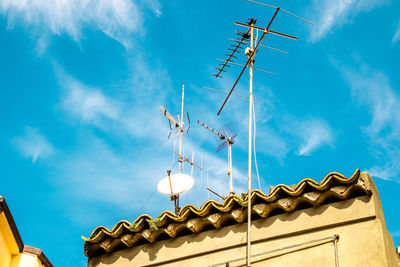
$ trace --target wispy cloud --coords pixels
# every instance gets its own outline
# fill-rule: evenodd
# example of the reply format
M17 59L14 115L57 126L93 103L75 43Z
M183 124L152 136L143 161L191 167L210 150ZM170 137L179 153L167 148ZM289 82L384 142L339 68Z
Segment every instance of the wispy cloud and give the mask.
M389 0L383 0L385 1L377 0L332 0L328 1L320 0L313 0L313 12L315 15L313 19L315 25L311 33L310 39L314 42L319 40L323 38L334 30L339 28L347 23L351 23L355 16L362 12L367 12L377 7L390 2Z
M290 146L288 140L280 135L277 131L272 128L265 125L260 125L257 129L256 142L256 146L257 152L264 154L269 155L276 157L279 162L283 164L283 160L287 154L290 150Z
M156 68L150 72L144 63L132 67L133 76L131 81L128 81L128 87L135 88L127 90L126 89L120 90L116 89L112 97L106 94L104 88L99 88L85 84L69 75L57 65L55 65L55 71L57 75L59 84L63 90L62 98L60 105L69 117L84 123L90 126L94 126L104 131L118 135L128 135L140 138L151 138L160 139L160 134L153 128L165 124L157 106L164 103L167 91L171 89L169 80L161 68L157 70ZM161 91L161 88L165 89L160 93L155 93L156 89Z
M137 1L125 0L72 0L66 1L62 0L44 1L26 0L24 1L0 0L0 13L8 18L8 27L11 28L17 23L21 23L26 26L31 27L42 36L40 45L43 46L47 34L58 35L66 34L76 41L79 41L82 37L82 31L86 28L91 28L102 31L107 35L121 43L128 48L131 45L129 35L142 29L143 17ZM161 15L161 7L158 1L148 0L142 2L151 8L157 15Z
M324 145L328 145L332 146L334 139L332 131L328 123L324 121L315 119L310 119L312 120L305 121L300 124L298 129L300 137L303 141L299 148L297 154L306 156L309 155L314 151Z
M94 88L87 86L67 75L63 75L63 85L65 89L65 96L62 104L63 108L68 110L68 112L86 122L97 124L103 119L117 119L119 115L118 103L112 99L104 95L98 88Z
M400 117L398 116L400 111L400 100L398 96L391 86L389 79L383 72L371 68L365 64L360 64L360 68L356 70L351 68L342 67L341 71L350 86L352 98L354 102L360 105L365 105L368 109L372 117L371 123L364 130L369 136L374 137L384 134L388 137L396 137L400 135L396 131L400 125ZM385 130L390 130L389 132Z
M392 40L392 42L393 44L399 41L400 39L400 22L397 28L397 30Z
M335 141L333 131L328 122L318 117L301 118L293 114L289 113L281 102L275 98L271 90L264 88L263 91L267 92L267 99L261 100L256 111L258 120L257 127L257 148L259 152L275 156L281 163L289 151L292 151L299 155L306 156L310 155L324 145L328 145L332 147Z
M25 134L21 136L15 137L12 141L16 148L24 157L31 158L34 164L39 158L44 158L49 156L53 154L55 150L50 142L46 138L46 137L42 135L38 129L27 126L25 129Z
M358 68L339 67L344 77L350 85L353 101L359 105L366 107L371 116L371 120L370 124L362 127L363 132L368 138L370 143L371 151L377 159L377 164L369 169L372 175L385 179L395 180L400 172L400 101L400 97L391 86L389 78L381 71L373 69L362 62Z
M303 156L308 156L315 151L321 147L326 145L333 146L335 140L333 131L330 126L324 119L318 118L310 117L312 118L305 119L295 118L297 119L289 118L285 122L284 130L293 136L294 140L292 145L297 148L296 154Z

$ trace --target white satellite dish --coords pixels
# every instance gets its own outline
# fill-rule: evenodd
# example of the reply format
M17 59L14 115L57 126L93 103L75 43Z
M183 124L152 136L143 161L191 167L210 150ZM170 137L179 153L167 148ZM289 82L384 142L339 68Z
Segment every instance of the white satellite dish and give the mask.
M194 179L189 175L181 173L177 173L179 174L175 174L168 176L167 176L161 180L158 184L157 189L159 193L170 196L177 195L184 192L188 191L194 184ZM171 191L171 187L172 185L172 193ZM171 180L171 184L170 183Z

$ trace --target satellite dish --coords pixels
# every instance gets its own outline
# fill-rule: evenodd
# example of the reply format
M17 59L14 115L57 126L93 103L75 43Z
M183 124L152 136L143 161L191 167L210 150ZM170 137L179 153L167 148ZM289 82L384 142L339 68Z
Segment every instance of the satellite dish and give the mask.
M194 179L189 175L181 173L177 173L179 174L175 174L168 176L165 177L158 183L157 188L158 192L165 195L171 196L179 194L188 191L194 184ZM172 185L172 194L171 191L171 187ZM171 184L170 183L171 180Z

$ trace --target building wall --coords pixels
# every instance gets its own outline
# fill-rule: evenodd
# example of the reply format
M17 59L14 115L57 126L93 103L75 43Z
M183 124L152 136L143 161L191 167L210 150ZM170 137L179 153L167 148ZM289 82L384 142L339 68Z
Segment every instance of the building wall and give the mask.
M379 198L371 179L372 196L365 196L312 208L279 215L254 221L252 225L252 255L262 254L252 258L253 266L335 266L335 255L334 242L329 240L306 244L306 242L338 235L337 251L339 266L398 266L398 262L391 236L387 231ZM92 258L88 262L88 267L122 266L225 266L228 261L230 266L244 266L246 254L246 234L247 224L245 223L177 238L139 246Z
M16 241L15 240L7 219L4 212L0 213L0 266L9 266L11 262L11 259L13 255L18 255L19 251L19 249Z
M0 215L0 267L45 267L38 256L33 254L24 252L20 252L20 250L15 237L12 231L8 220L5 214L5 212L1 212Z

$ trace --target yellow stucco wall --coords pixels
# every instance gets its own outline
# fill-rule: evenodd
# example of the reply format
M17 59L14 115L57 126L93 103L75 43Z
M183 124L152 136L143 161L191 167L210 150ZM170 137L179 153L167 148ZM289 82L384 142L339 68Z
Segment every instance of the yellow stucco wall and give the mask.
M11 262L11 259L13 255L18 255L19 251L19 249L16 241L13 235L12 231L10 227L7 219L4 212L0 213L0 266L9 266Z
M20 253L19 248L8 222L4 212L0 213L0 267L44 267L38 256L33 254L24 252Z
M391 236L387 231L380 202L376 188L371 179L372 196L365 196L312 208L297 211L287 214L282 214L254 221L252 225L252 255L263 254L253 258L253 266L308 266L312 267L321 266L335 266L335 252L333 242L324 242L308 244L278 251L272 253L262 254L269 251L335 235L340 235L337 244L337 251L339 266L398 266L398 262ZM213 266L225 266L226 262L230 262L229 266L244 266L246 253L246 234L247 224L245 223L185 236L170 240L159 241L153 244L146 244L89 259L88 267L131 266Z

